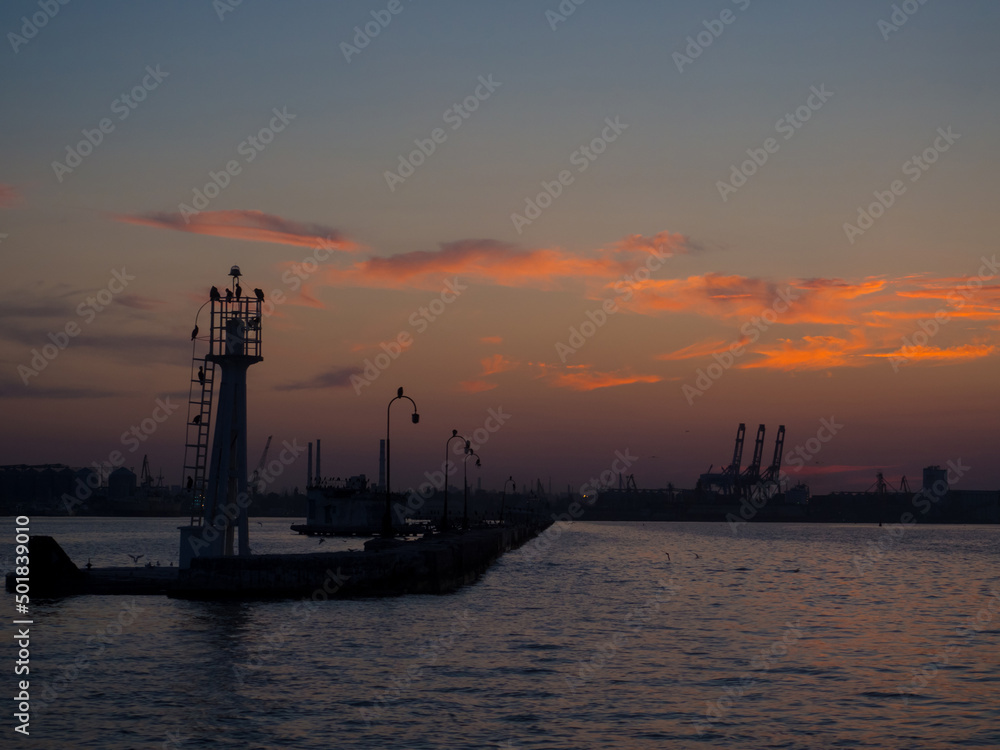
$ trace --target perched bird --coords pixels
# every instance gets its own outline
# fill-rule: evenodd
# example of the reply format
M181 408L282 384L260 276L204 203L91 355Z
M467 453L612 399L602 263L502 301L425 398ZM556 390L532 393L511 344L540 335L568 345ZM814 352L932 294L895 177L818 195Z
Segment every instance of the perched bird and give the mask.
M92 568L91 558L88 558L88 562L85 567L89 570L90 569Z
M132 559L134 564L137 564L139 559L144 558L144 554L136 555L128 554L128 556Z
M255 288L254 293L258 301L264 301L264 295L263 291L259 288Z
M250 330L255 330L259 328L260 324L260 316L255 316L247 320L247 325Z
M200 366L198 372L198 377L200 384L204 385L206 381L206 375L203 366Z
M232 290L227 288L226 293L226 301L228 302L232 302L233 298L233 294Z
M236 299L239 300L242 295L242 287L237 282L236 289Z
M192 419L191 423L194 424L201 424L202 415L198 414Z
M216 286L212 285L210 292L210 299L213 301L217 301L221 299L220 293Z
M186 484L186 488L190 491L193 487L193 477L189 476L188 476Z
M194 340L197 336L199 332L199 327L196 325L193 329L191 335L191 340Z

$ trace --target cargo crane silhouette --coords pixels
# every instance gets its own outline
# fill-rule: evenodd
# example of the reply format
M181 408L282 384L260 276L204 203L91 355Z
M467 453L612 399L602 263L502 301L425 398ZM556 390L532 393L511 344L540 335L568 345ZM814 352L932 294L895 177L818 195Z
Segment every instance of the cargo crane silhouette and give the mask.
M745 468L741 469L746 432L746 423L740 423L737 430L731 463L720 471L712 473L713 465L698 479L698 489L703 492L715 492L722 496L735 498L748 497L772 496L780 490L781 466L785 436L785 425L779 426L775 443L774 455L771 464L762 471L763 456L766 427L762 424L758 426L751 463Z

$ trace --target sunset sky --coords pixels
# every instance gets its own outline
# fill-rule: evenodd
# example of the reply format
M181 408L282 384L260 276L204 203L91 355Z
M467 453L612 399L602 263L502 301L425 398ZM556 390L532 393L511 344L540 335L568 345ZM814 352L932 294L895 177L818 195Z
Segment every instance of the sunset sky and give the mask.
M970 490L1000 487L996 445L1000 312L996 171L1000 162L1000 6L987 0L919 2L718 0L714 2L292 2L15 2L0 8L3 159L0 163L0 360L0 464L102 461L119 449L137 472L144 452L169 483L180 483L193 324L211 285L225 286L232 263L274 303L263 326L263 362L249 370L250 460L255 463L266 440L323 440L325 475L375 474L387 403L402 385L422 413L415 427L400 404L393 406L393 485L401 489L439 467L451 429L470 435L495 411L510 416L479 450L483 466L469 474L498 489L506 478L576 490L627 449L638 487L693 486L699 473L727 462L738 423L767 425L766 459L779 423L787 426L786 454L815 436L825 418L844 426L792 476L819 491L868 488L877 471L918 484L923 466L962 460ZM130 454L120 436L168 397L183 406ZM304 484L305 462L275 488ZM65 344L42 370L35 352Z

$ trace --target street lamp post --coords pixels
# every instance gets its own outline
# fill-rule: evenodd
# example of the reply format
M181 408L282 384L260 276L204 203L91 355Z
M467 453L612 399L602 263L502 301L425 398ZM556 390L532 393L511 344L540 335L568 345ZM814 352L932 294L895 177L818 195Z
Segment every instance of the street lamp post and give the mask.
M416 405L412 398L403 395L403 388L399 387L397 391L397 396L390 400L387 409L387 417L385 455L386 453L386 505L383 520L382 536L385 538L390 538L394 535L391 516L390 479L390 423L389 419L391 406L397 400L405 398L410 401L413 406L412 423L417 424L419 421L419 416Z
M466 439L465 448L465 455L463 459L463 481L464 491L463 514L463 530L469 529L468 514L468 494L467 471L468 458L471 456L476 456L476 467L482 466L479 455L471 449L470 442Z
M504 522L504 508L506 489L508 483L512 483L512 492L516 492L516 484L511 476L505 481L502 494L500 514L500 522L502 526Z
M453 429L451 437L446 442L446 447L444 500L443 517L441 527L441 531L447 531L449 526L448 511L448 499L449 459L449 452L450 442L454 439L466 440L463 436L458 435L457 430Z

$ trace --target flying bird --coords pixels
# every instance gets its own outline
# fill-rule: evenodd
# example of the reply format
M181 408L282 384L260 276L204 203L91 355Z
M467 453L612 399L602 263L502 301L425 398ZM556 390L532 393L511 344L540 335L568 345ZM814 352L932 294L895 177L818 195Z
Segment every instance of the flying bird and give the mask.
M210 292L210 299L213 301L220 301L221 297L220 293L216 286L212 285Z
M226 293L226 301L228 302L232 302L233 298L233 294L232 290L227 288Z
M191 340L194 340L197 336L199 332L199 327L196 325L193 329L191 335Z
M144 554L136 555L128 554L128 556L132 559L134 564L137 564L139 559L144 558Z
M254 293L258 301L264 301L264 295L263 291L259 288L255 288Z
M321 537L318 543L318 544L322 544L325 542L325 538L323 538Z

